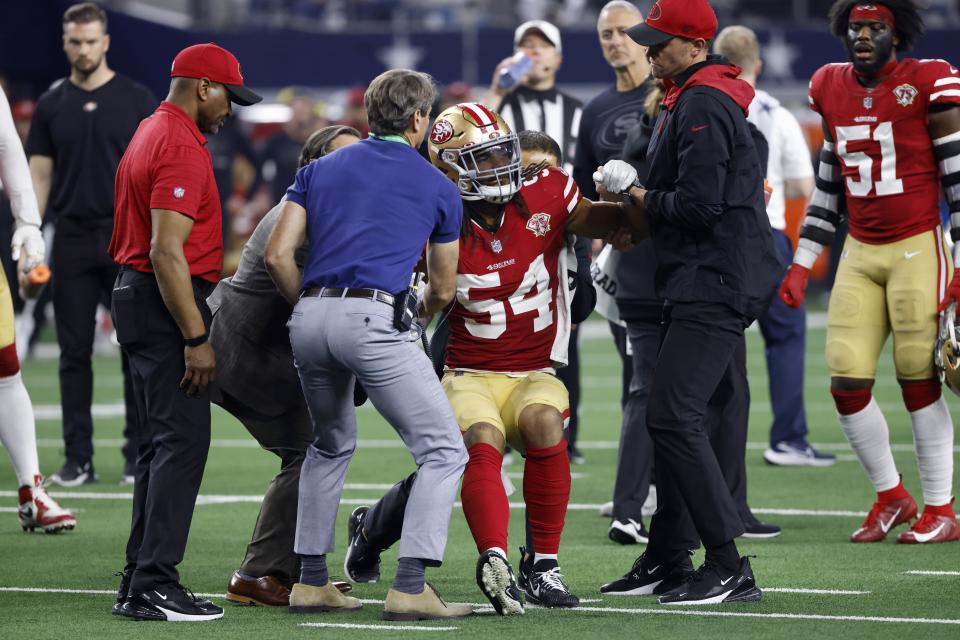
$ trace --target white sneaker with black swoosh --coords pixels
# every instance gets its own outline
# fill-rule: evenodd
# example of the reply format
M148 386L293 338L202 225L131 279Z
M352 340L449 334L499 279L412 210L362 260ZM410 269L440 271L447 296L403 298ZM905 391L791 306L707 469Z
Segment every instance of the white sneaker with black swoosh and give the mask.
M714 563L707 561L690 576L683 584L659 597L657 603L665 605L702 605L735 602L750 602L759 601L763 594L757 586L748 557L742 557L737 571L733 573L726 571Z

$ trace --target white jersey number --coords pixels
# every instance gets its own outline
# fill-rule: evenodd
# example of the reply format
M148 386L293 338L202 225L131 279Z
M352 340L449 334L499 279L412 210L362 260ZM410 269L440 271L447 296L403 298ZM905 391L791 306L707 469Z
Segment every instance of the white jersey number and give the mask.
M904 192L903 181L896 177L896 151L893 134L893 126L891 122L882 122L877 124L871 136L870 125L861 125L837 127L837 153L848 167L856 167L859 173L859 180L848 177L846 181L850 196L867 197L875 185L876 196L896 195ZM880 180L874 183L872 176L873 158L863 152L851 152L847 150L847 142L870 139L879 143L881 157Z
M506 331L506 304L509 304L514 316L535 311L533 326L535 332L545 329L554 322L550 307L551 297L551 289L549 285L549 274L545 265L543 255L538 255L528 268L519 286L506 300L488 299L481 298L484 289L499 287L501 283L500 274L496 272L485 274L457 274L457 301L468 311L475 314L488 314L489 320L485 323L472 318L464 318L466 328L473 336L486 339L496 339ZM531 295L535 287L537 291Z

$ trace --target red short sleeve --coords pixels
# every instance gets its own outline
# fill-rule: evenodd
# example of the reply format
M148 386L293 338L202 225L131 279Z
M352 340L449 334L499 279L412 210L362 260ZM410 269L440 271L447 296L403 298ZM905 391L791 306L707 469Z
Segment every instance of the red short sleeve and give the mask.
M960 72L947 61L939 59L920 60L920 71L918 78L920 92L927 96L928 107L939 105L960 105Z
M150 201L150 209L166 209L178 212L192 219L196 219L206 184L209 168L209 159L204 157L202 149L185 146L166 147L155 166Z

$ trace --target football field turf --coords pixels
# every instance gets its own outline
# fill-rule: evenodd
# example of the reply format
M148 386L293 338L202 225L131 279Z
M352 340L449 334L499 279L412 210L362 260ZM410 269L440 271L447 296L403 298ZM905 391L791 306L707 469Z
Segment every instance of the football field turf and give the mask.
M925 546L895 545L896 529L885 543L857 546L846 541L872 504L870 484L847 446L836 420L823 356L824 330L811 329L808 343L806 402L812 441L839 455L837 465L824 469L769 467L761 460L771 418L762 345L757 331L748 333L752 410L747 457L750 505L762 520L782 525L784 532L777 539L739 542L741 552L750 555L764 599L759 603L679 608L661 607L651 597L600 597L599 585L624 573L644 547L618 545L606 539L607 520L598 516L598 506L611 498L620 421L620 362L602 325L593 325L592 337L583 341L583 398L580 445L587 462L573 466L573 488L561 550L561 566L572 591L583 599L580 610L528 609L524 617L498 618L486 607L472 618L450 622L388 623L381 620L382 602L395 570L396 547L383 554L383 580L379 584L358 586L353 593L366 603L359 613L292 615L283 610L234 606L221 599L231 572L239 565L254 524L260 497L279 466L277 457L261 450L234 418L214 407L213 442L181 572L183 584L225 606L224 619L200 624L137 623L109 615L129 525L131 488L119 486L122 383L118 358L99 357L96 361L96 468L101 481L80 488L52 490L64 505L78 512L77 530L58 535L26 534L17 525L15 479L6 454L0 461L0 639L165 637L190 638L406 638L449 634L458 638L773 638L960 638L960 543ZM413 470L411 458L383 420L368 406L360 410L360 443L349 473L337 524L338 550L329 560L333 575L341 575L346 519L355 505L372 503L384 490ZM26 382L37 409L41 467L49 475L63 462L56 360L32 360L23 365ZM460 509L454 508L444 566L427 574L446 600L487 604L474 582L476 551ZM912 495L921 500L910 426L892 370L888 345L874 391L889 422L896 462ZM522 496L511 496L510 555L515 567L523 533ZM514 484L521 487L522 459L508 468ZM960 399L945 391L956 419L960 419Z

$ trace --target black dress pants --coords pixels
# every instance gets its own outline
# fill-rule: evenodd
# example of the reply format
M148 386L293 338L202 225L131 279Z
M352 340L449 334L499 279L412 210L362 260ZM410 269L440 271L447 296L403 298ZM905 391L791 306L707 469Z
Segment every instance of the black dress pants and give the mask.
M380 550L385 550L400 540L406 506L412 486L416 477L416 471L402 481L397 483L372 506L365 519L363 527L366 539L370 545Z
M648 551L653 558L671 558L681 551L696 548L700 540L710 549L732 540L744 532L743 524L704 426L709 404L744 338L744 317L726 305L711 303L679 303L665 309L660 350L653 374L646 422L654 445L658 495L658 510L652 518Z
M217 403L239 420L260 445L280 458L282 468L269 484L259 511L253 534L240 569L242 573L255 577L274 576L282 582L296 582L300 572L300 557L294 551L300 472L307 449L314 439L313 426L304 400L280 416L266 416L240 399L221 390L222 399ZM401 510L400 515L401 525L403 514Z
M131 528L126 550L126 570L132 571L131 592L139 593L163 584L180 582L177 566L182 560L210 443L210 401L207 393L188 398L179 385L185 371L183 337L162 299L154 275L122 269L117 279L113 297L112 313L120 342L129 359L138 416L140 420ZM209 329L210 313L205 301L214 285L194 278L194 296Z
M91 411L93 392L92 358L97 307L101 302L109 307L118 267L107 252L113 226L85 227L62 217L57 224L51 260L53 300L57 338L60 350L59 373L63 431L66 460L80 464L93 460L93 423ZM133 393L126 355L121 355L126 409L124 458L131 463L135 456L135 410L132 399Z

